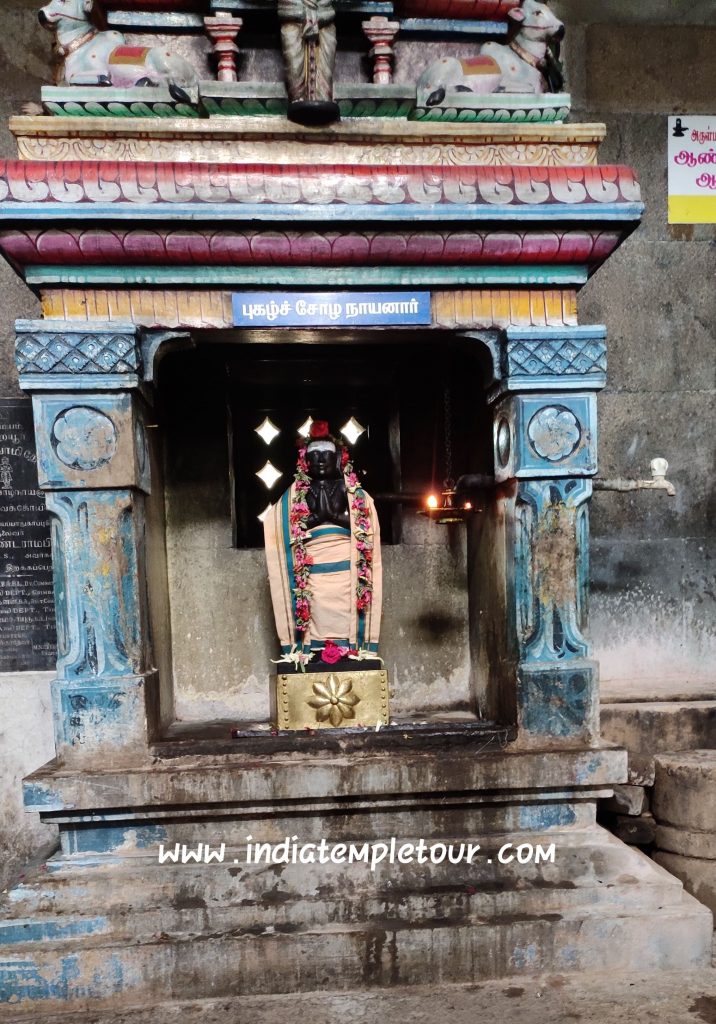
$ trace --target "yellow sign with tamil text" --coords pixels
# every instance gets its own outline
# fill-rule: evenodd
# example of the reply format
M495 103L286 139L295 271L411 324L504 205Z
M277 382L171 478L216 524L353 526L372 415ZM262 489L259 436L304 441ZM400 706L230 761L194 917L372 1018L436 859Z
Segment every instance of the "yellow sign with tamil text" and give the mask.
M707 224L716 223L716 116L694 116L669 117L668 184L668 222L672 224Z

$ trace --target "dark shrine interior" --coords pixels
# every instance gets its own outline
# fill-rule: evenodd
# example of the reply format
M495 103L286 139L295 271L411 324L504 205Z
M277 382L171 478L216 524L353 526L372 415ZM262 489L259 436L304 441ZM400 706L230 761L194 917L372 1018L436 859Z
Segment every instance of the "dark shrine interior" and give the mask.
M446 476L491 472L492 432L485 393L492 378L488 349L476 339L461 339L450 333L382 330L351 333L335 341L286 331L287 339L231 343L208 332L194 336L194 346L168 355L161 364L155 422L162 441L165 485L178 495L177 514L183 518L206 516L231 523L234 548L263 548L263 526L258 516L288 486L295 470L299 428L308 417L328 420L335 436L352 416L365 430L351 449L355 466L379 513L382 544L401 544L404 515L414 515L431 493L440 494ZM507 742L511 729L466 715L462 720L429 720L418 714L415 721L399 720L379 732L347 729L336 735L327 733L276 735L250 722L230 730L228 722L175 723L155 749L160 757L175 757L191 752L229 752L239 744L253 750L382 749L403 745L442 746ZM270 489L256 475L267 460L282 474ZM267 418L278 432L268 444L255 431ZM465 527L449 526L446 541L453 535Z

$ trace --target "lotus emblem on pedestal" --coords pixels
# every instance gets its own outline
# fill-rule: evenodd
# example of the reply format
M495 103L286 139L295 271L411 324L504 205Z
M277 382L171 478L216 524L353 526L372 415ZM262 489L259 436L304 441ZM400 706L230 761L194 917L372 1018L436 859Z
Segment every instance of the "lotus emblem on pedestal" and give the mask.
M327 682L316 682L313 686L314 699L307 701L308 705L316 710L316 720L320 722L329 721L334 727L338 727L344 719L353 719L355 715L354 707L361 701L352 691L352 682L348 680L340 680L335 674L331 674Z

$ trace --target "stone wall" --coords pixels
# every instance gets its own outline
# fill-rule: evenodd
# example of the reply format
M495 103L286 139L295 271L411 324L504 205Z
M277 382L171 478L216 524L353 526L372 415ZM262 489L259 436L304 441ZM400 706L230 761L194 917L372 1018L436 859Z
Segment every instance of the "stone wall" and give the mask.
M569 25L567 55L575 121L605 121L609 134L600 154L605 162L622 162L637 169L647 208L642 226L585 288L580 299L580 320L608 324L608 387L599 397L600 431L600 477L648 477L651 457L667 457L678 495L672 500L663 493L597 494L592 504L592 638L601 665L602 695L627 691L666 694L673 687L705 693L716 691L716 596L713 585L716 554L716 486L715 481L716 389L714 273L716 228L667 225L667 116L674 114L713 114L716 127L716 66L713 61L716 27L602 23L570 24L570 11L586 11L587 5L569 0L562 5ZM671 4L673 13L686 10L686 4ZM620 4L627 8L660 5Z
M0 158L11 158L17 156L13 137L7 127L9 116L22 112L23 103L39 100L41 85L50 84L50 39L48 34L40 29L37 19L37 11L40 5L33 0L4 0L0 10L0 67L2 74L2 88L0 92ZM0 261L0 395L4 397L19 395L14 362L14 320L19 317L39 317L39 303L4 261Z
M669 228L666 222L666 115L673 113L714 113L716 18L709 3L657 0L648 4L608 0L597 6L588 0L562 0L560 11L568 25L567 57L575 120L605 121L610 132L601 156L635 166L643 184L647 207L644 225L585 289L580 303L583 322L605 322L609 328L609 388L601 395L601 476L647 476L651 457L662 454L672 463L669 475L679 489L675 500L660 494L598 494L592 508L592 632L607 694L637 688L642 692L716 688L716 598L713 585L715 551L714 438L716 431L713 274L713 228ZM46 678L29 675L0 677L2 706L0 815L7 824L0 839L0 865L23 857L49 837L30 816L23 817L19 802L19 778L51 756L50 717ZM0 65L4 69L0 106L0 155L14 155L12 139L5 127L8 116L39 96L40 85L49 79L49 37L36 26L37 0L5 0L0 11ZM12 355L14 318L38 315L38 303L4 264L0 266L0 394L17 394ZM602 23L585 24L592 16Z
M25 862L38 850L54 843L57 836L56 827L42 824L37 813L28 814L24 809L21 782L24 777L54 757L54 745L50 697L50 684L52 673L27 673L0 673L0 818L0 890L4 889L11 878L16 877Z
M51 673L0 674L0 846L0 890L23 862L42 846L53 840L57 830L40 824L38 814L26 814L22 806L21 779L54 755L49 688ZM0 91L0 156L15 156L14 141L7 128L8 116L21 111L22 103L38 98L41 85L49 80L50 43L37 24L37 5L31 0L5 0L0 11L0 65L3 85ZM39 303L3 261L0 265L0 396L19 396L13 356L15 318L39 316Z

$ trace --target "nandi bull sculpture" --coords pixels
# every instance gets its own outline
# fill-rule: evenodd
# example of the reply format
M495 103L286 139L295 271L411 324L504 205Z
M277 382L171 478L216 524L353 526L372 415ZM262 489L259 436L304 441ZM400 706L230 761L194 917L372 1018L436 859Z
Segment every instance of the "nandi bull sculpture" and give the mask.
M197 73L186 60L160 47L127 46L123 35L116 31L99 31L91 22L94 0L51 0L38 13L40 25L56 33L56 44L63 61L63 81L69 85L132 87L166 85L175 100L189 103L192 99L186 91L197 85Z
M477 57L465 59L446 57L434 61L418 79L418 101L428 107L450 103L450 93L474 93L482 95L496 93L541 94L545 92L560 92L563 86L560 65L550 48L563 38L564 26L545 3L534 0L522 0L521 6L510 9L508 16L516 25L517 31L506 45L490 42L483 45Z

